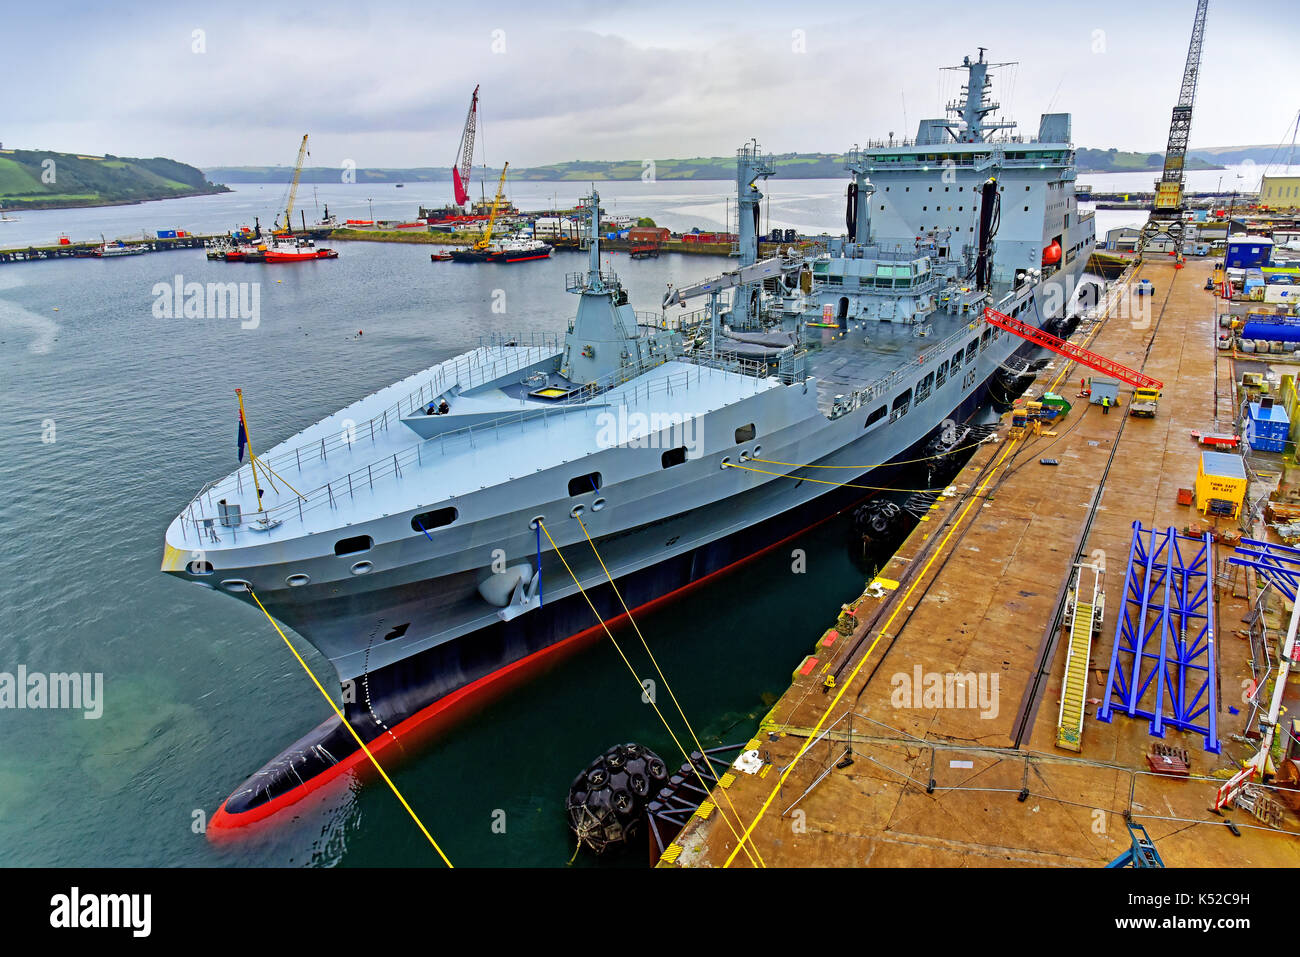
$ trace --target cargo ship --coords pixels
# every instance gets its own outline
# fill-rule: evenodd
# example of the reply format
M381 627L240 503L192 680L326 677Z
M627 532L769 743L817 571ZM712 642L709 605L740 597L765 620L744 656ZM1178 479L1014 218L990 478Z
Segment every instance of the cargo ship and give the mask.
M166 528L162 571L264 609L322 651L337 673L346 721L376 754L415 729L454 715L475 698L524 678L531 668L601 633L600 622L660 601L780 543L866 495L862 490L820 481L830 466L842 483L888 486L895 462L914 456L949 422L969 416L1029 344L982 320L988 306L1038 328L1063 320L1094 242L1094 220L1076 206L1069 114L1044 114L1034 137L1014 134L1014 124L991 120L990 67L981 52L963 61L967 86L944 118L921 120L915 139L856 148L847 154L846 231L812 255L757 260L761 182L775 171L754 141L737 150L738 265L719 277L670 291L657 309L637 310L618 276L600 264L600 197L593 191L584 209L589 263L564 283L578 301L573 319L555 334L481 339L477 347L359 399L262 453L227 477L205 485ZM347 727L332 716L271 760L231 794L212 818L209 835L265 819L366 761ZM683 312L693 298L707 308Z

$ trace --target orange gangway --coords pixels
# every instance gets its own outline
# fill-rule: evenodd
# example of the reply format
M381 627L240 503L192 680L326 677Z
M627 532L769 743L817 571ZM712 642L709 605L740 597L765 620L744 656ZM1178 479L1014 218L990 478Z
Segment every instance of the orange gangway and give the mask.
M1109 375L1136 388L1160 390L1164 386L1161 381L1062 339L1050 333L990 308L986 306L983 317L989 323L1104 374Z

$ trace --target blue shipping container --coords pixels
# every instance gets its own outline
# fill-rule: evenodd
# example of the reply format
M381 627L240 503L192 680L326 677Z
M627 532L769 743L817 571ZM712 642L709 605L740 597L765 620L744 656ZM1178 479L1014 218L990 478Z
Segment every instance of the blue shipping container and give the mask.
M1227 253L1225 258L1226 268L1242 268L1261 267L1269 264L1273 244L1271 239L1264 237L1252 237L1248 239L1230 240L1227 245Z
M1250 403L1246 431L1246 438L1252 449L1263 451L1281 452L1285 450L1289 433L1290 423L1287 414L1283 408L1271 404L1266 409L1260 402Z
M161 230L157 231L157 238L162 239L176 238L176 230Z

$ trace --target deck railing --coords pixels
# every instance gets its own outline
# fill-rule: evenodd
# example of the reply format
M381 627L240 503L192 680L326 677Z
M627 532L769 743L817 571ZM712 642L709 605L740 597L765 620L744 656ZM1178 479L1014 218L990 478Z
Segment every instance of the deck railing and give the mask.
M257 460L268 463L276 472L295 468L301 473L303 463L327 458L330 452L352 446L368 437L373 443L379 434L400 423L401 416L414 414L455 386L464 390L526 367L544 359L559 349L559 341L556 335L539 333L528 337L526 346L508 347L503 343L526 341L521 337L484 337L479 340L491 342L439 365L419 387L368 420L342 428L330 437L276 451ZM252 482L251 467L246 465L232 475L204 486L199 495L214 491L219 495L242 488L243 472L248 469L247 481Z
M522 432L540 420L541 427L549 428L551 418L576 414L566 410L598 393L583 391L582 395L576 394L552 405L505 414L486 422L446 432L414 444L330 480L326 484L256 513L242 512L236 525L223 524L217 500L225 486L232 486L225 492L243 492L246 481L251 486L251 472L246 479L243 467L230 480L206 485L180 516L183 535L187 543L196 542L198 547L218 536L229 533L237 538L239 531L264 522L286 521L295 517L305 521L306 514L326 506L333 508L375 488L376 483L438 461L444 456L466 447L472 448L489 436L495 441L515 427ZM708 372L698 365L665 376L634 384L619 396L624 406L636 405L662 395L669 396L698 385ZM313 447L322 460L318 445Z

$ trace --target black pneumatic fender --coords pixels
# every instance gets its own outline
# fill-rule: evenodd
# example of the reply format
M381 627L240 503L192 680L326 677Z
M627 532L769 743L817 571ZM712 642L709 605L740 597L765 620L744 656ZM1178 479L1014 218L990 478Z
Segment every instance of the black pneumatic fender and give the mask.
M590 763L587 769L575 778L569 791L566 812L570 828L580 843L598 854L611 849L635 844L644 834L643 823L651 793L656 793L668 779L667 767L659 757L644 746L629 743L614 746Z

